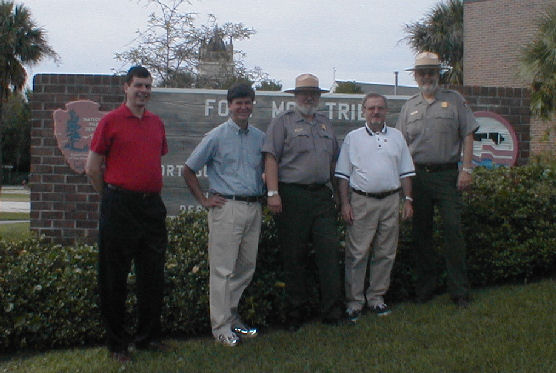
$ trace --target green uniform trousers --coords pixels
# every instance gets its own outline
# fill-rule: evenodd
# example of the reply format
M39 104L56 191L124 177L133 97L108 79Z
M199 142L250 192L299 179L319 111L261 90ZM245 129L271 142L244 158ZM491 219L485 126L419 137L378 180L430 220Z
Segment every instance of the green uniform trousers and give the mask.
M324 319L339 319L343 313L343 297L342 290L343 286L340 272L339 255L339 242L336 224L336 213L333 201L332 192L325 186L311 188L296 184L287 184L281 183L279 187L283 210L277 219L281 254L285 275L286 293L290 307L289 312L289 317L300 317L307 302L308 296L307 286L311 286L305 265L309 251L308 243L312 241L319 278L321 301L321 314Z
M468 283L465 260L465 243L461 228L461 220L462 204L461 193L457 188L458 169L453 169L430 172L417 167L416 176L413 181L414 206L413 227L413 237L415 245L415 254L417 282L416 287L417 298L423 300L429 299L433 294L437 283L440 270L437 266L437 254L433 248L433 223L434 207L437 206L442 222L444 245L443 255L445 260L447 272L447 287L452 298L468 296Z

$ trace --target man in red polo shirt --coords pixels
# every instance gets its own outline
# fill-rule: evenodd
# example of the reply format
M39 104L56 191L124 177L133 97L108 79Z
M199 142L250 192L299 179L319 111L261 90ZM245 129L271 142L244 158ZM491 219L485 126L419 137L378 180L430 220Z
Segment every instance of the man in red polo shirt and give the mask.
M128 71L124 85L125 103L102 118L94 133L86 166L86 172L94 188L101 195L101 208L99 226L99 272L100 308L107 332L107 345L113 359L122 362L130 361L128 346L133 339L124 330L125 301L127 294L127 277L133 259L137 278L138 324L134 340L136 348L163 351L168 349L160 340L160 319L164 278L164 259L167 242L167 233L165 223L166 209L160 195L162 185L161 158L168 150L164 125L159 117L146 110L145 106L150 98L152 78L148 70L138 65Z

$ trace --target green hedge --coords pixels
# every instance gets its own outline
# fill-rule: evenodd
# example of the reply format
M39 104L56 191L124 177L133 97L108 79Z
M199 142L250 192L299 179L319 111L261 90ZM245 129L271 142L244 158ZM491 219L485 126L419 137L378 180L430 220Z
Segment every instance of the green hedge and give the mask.
M97 252L94 246L83 245L68 247L43 243L34 238L22 241L0 241L0 351L28 348L38 349L96 344L103 342L104 334L97 305L96 270ZM466 205L463 218L468 249L469 276L474 287L513 281L521 281L553 275L556 262L556 229L554 207L556 203L556 164L533 162L526 166L509 169L476 170L473 190L465 194ZM205 212L189 212L168 221L169 241L166 263L166 285L163 315L164 335L173 336L209 335L208 291L207 228ZM246 321L258 326L274 325L281 322L285 303L284 282L277 246L276 230L271 215L265 214L263 224L256 273L241 302L240 311ZM402 223L397 259L393 270L392 282L387 301L396 302L413 297L413 262L410 223ZM134 294L135 282L133 272L128 279L130 294L127 305L131 315L136 301ZM315 286L311 303L316 314L318 302L318 286ZM434 240L440 251L442 240L441 229L436 229ZM317 282L314 264L309 260L308 264ZM343 237L343 226L338 219L339 236ZM340 262L344 252L341 247L339 254Z

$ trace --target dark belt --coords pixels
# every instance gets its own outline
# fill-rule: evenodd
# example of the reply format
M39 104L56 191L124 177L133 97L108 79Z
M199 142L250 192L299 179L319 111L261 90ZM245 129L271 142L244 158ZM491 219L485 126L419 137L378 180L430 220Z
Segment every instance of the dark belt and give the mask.
M376 193L371 193L365 192L352 188L352 190L356 193L364 196L373 198L378 199L382 199L393 194L398 193L401 189L402 188L398 188L394 190L384 192Z
M310 191L314 191L319 190L326 186L326 184L308 184L288 183L283 183L283 184L297 187Z
M150 193L135 191L131 191L112 184L106 184L106 188L112 191L113 191L130 196L137 198L141 198L143 199L153 197L159 195L159 193Z
M223 198L237 201L248 202L259 202L262 200L262 196L244 196L228 195L224 195L218 194L219 196Z
M416 163L415 166L416 169L421 171L430 172L436 172L448 170L454 170L458 169L458 163L452 163L436 164L424 163L426 164L420 163L421 164Z

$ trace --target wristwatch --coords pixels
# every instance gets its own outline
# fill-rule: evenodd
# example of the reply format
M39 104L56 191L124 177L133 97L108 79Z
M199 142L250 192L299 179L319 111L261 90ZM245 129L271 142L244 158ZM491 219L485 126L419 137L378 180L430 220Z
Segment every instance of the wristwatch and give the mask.
M469 174L472 174L473 170L472 168L461 167L463 168L461 170Z
M278 191L276 190L268 190L267 195L268 197L272 197L276 195L278 195Z
M405 196L404 199L405 200L412 202L413 202L413 198L409 196Z

